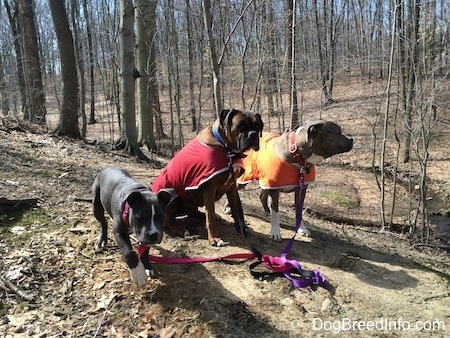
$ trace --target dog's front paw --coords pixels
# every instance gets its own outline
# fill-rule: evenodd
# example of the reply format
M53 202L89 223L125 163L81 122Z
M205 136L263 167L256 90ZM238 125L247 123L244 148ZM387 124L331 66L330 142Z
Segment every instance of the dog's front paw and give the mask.
M210 244L215 247L221 247L229 245L229 242L226 242L219 238L212 238L214 239L210 240Z
M271 228L271 232L270 239L277 242L280 242L282 239L280 231L280 229L279 225L273 225L272 223Z
M97 239L95 245L94 243L94 248L95 250L102 249L104 249L103 250L107 248L107 239L105 238L100 234Z
M280 213L273 210L271 212L271 237L270 235L271 240L275 241L280 242L282 238L281 236L280 229Z
M232 212L230 207L228 204L224 206L224 208L223 213L227 215L232 215Z
M140 287L144 286L146 284L148 276L145 268L142 262L140 261L139 260L138 266L132 269L131 270L131 276L133 281Z
M154 277L155 279L156 274L154 270L152 268L149 268L145 269L145 270L147 277L149 277L153 279Z
M303 221L302 220L299 228L297 231L297 235L298 233L301 237L302 236L310 237L311 235L310 231L305 227L307 226L305 226Z

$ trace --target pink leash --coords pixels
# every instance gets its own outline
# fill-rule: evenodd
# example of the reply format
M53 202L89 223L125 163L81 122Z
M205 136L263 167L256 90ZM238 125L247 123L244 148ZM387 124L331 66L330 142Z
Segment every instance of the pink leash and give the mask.
M244 261L255 258L254 254L250 252L244 253L238 253L226 255L218 257L168 257L149 255L149 262L154 263L177 264L205 263L215 261L240 260L244 260ZM140 257L144 254L147 247L141 244L138 249L138 256Z

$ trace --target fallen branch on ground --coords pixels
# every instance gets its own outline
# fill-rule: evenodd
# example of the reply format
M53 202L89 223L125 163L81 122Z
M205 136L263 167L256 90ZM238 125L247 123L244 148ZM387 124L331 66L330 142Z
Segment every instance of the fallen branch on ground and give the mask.
M22 298L28 301L32 301L33 300L33 296L28 294L24 291L20 289L6 278L0 275L0 281L12 292L13 292Z
M0 206L37 206L38 200L37 198L23 199L18 200L16 199L10 199L12 200L2 197L0 197Z

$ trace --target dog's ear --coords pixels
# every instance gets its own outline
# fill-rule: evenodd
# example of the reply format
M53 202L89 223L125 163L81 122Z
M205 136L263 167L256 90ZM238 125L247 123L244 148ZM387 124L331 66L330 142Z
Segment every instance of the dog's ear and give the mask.
M315 134L321 133L323 128L323 123L317 123L313 124L309 127L307 132L308 134L308 139L309 139L313 138Z
M234 115L237 111L234 109L224 109L220 114L220 119L219 117L221 127L224 129L226 129Z
M256 115L255 113L255 118L259 128L260 133L259 134L260 137L262 137L262 132L264 127L264 123L263 122L260 114L258 112Z
M134 205L139 199L142 199L142 196L140 191L136 190L130 193L126 199L130 206Z
M158 202L162 203L167 206L168 205L176 198L177 198L177 195L174 189L170 188L166 188L168 189L162 189L158 191L157 196Z

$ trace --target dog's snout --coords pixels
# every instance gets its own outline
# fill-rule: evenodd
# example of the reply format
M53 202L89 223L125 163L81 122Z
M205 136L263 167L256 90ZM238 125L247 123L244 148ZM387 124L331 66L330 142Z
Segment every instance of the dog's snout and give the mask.
M147 233L146 232L144 240L145 244L152 244L159 243L160 241L160 234L158 231L155 231Z

